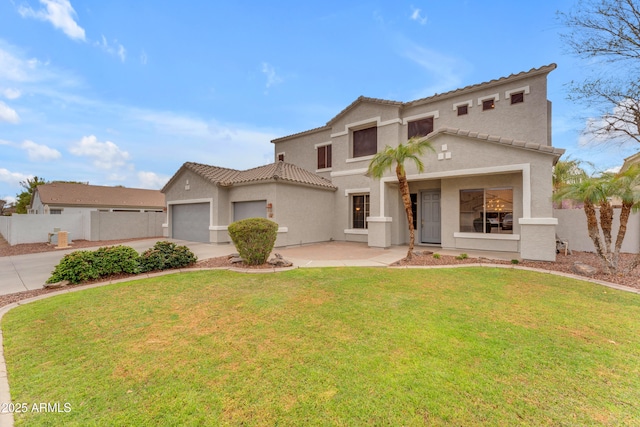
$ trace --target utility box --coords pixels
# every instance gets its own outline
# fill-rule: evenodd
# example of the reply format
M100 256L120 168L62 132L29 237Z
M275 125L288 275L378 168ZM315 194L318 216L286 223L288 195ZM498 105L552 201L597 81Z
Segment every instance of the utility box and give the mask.
M59 231L57 234L57 244L56 248L66 248L69 246L68 233L67 231Z

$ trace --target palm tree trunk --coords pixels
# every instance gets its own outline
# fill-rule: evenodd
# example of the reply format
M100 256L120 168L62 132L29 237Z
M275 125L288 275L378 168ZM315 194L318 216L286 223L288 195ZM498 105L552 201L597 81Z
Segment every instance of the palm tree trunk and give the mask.
M409 227L409 247L407 255L407 260L412 258L414 248L415 232L413 224L413 215L410 195L408 183L406 175L399 164L396 168L396 173L398 178L400 191L402 196L402 200L405 208L407 219Z
M632 203L623 202L622 207L620 214L620 223L616 239L614 250L614 255L613 262L616 269L618 268L619 255L621 248L622 243L626 234L627 226L628 221L632 207Z
M597 253L601 260L603 264L603 269L606 274L610 274L609 261L604 252L600 238L598 226L597 217L593 203L589 201L584 201L584 210L587 220L588 233L594 244Z
M615 272L616 268L613 261L612 244L612 231L613 209L610 203L606 200L599 203L600 211L600 226L602 230L604 239L603 251L610 268Z

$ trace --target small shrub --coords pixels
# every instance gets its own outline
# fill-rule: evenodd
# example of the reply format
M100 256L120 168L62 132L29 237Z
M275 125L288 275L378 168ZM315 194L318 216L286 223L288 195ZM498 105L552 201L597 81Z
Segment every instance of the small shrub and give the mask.
M55 283L64 280L68 280L71 284L76 284L109 276L122 273L135 274L139 273L138 254L132 247L120 245L121 246L102 247L94 251L82 250L73 252L64 256L60 262L54 269L51 276L46 283Z
M136 274L139 270L139 255L136 250L128 246L121 245L117 246L102 247L94 252L94 265L100 277L104 277L121 273Z
M155 244L154 247L147 250L139 257L140 272L145 272L162 270L175 268L179 268L194 264L197 260L197 258L190 249L185 246L178 246L174 243L166 241L160 241Z
M259 265L265 263L274 246L277 235L278 226L275 222L262 218L249 218L231 223L228 227L228 232L237 250L244 262L250 265Z
M512 259L511 262L511 264L515 264L513 265L519 264L519 260L517 259Z
M100 276L94 262L94 252L85 250L81 250L70 253L64 256L54 269L50 278L45 282L50 283L55 283L66 280L73 284L77 284L85 281L98 279Z
M441 257L442 256L438 253L434 253L433 256L434 259L440 259Z
M465 253L462 253L456 257L456 259L461 260L467 259L468 257L469 256Z

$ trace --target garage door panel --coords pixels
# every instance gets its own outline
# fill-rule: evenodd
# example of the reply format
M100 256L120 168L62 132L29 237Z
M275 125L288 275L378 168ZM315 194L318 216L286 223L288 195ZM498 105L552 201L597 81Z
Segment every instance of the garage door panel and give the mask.
M176 239L189 241L209 243L210 203L195 203L193 204L184 204L172 205L172 237Z

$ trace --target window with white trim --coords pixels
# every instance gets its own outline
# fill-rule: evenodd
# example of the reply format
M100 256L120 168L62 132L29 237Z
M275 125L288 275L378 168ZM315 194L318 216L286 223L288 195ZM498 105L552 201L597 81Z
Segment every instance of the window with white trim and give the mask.
M353 143L352 151L353 157L361 157L373 155L377 154L377 127L373 126L365 129L354 130L352 134L352 145Z
M472 189L460 190L460 232L479 233L488 233L513 234L513 189L508 187L500 188Z
M324 169L332 167L332 144L320 146L317 147L317 169Z
M352 200L352 229L364 229L368 228L366 218L369 216L370 198L369 194L355 194L351 196Z

